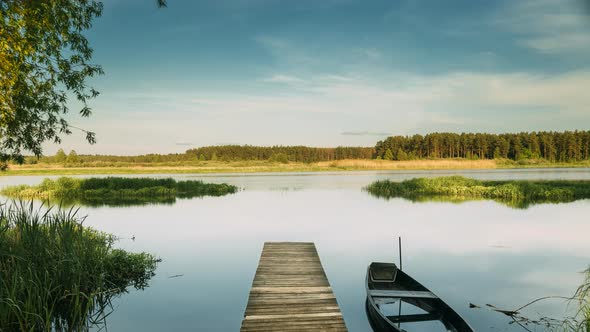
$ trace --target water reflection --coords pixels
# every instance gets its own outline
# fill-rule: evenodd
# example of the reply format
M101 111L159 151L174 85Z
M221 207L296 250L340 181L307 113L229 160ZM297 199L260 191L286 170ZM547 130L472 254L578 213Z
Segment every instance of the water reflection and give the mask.
M575 201L580 200L572 197L564 197L553 199L502 199L498 198L494 199L458 197L454 196L422 196L418 197L403 197L402 199L410 201L414 203L424 203L429 202L448 203L459 204L471 201L486 201L486 200L498 202L508 207L516 209L527 209L535 205L548 204L559 204L575 202ZM373 196L380 199L389 200L395 198L385 197L376 193L368 193Z
M367 263L371 261L394 261L397 257L397 235L404 238L404 270L443 299L478 331L522 331L505 316L487 311L469 309L469 302L481 304L491 303L503 308L515 308L543 295L571 295L583 278L582 273L590 261L589 223L590 201L535 205L525 210L512 209L493 201L472 201L459 204L425 202L415 203L401 199L379 200L360 190L370 183L382 179L400 180L415 177L457 174L482 179L590 179L589 169L549 170L531 170L333 173L252 175L234 174L173 176L177 179L201 179L207 182L232 184L246 189L235 195L176 201L173 205L132 206L127 208L83 207L81 213L88 214L85 224L126 239L135 235L135 241L121 239L120 244L125 250L153 252L164 259L149 288L142 292L132 292L116 301L116 310L109 318L110 330L177 331L192 329L206 331L238 331L242 319L263 243L267 241L314 241L349 331L371 331L365 312L365 277ZM548 301L530 309L531 317L538 312L554 317L562 317L567 310L564 301ZM0 177L0 184L38 184L43 177ZM277 191L271 188L301 188ZM182 273L182 278L167 278Z
M60 206L65 208L81 206L93 208L106 207L116 207L121 208L137 206L166 205L174 205L178 200L185 199L201 199L207 196L213 196L217 197L222 196L226 194L212 195L183 195L178 197L170 196L147 196L127 197L123 196L119 197L85 197L79 198L40 200L45 204L51 206Z

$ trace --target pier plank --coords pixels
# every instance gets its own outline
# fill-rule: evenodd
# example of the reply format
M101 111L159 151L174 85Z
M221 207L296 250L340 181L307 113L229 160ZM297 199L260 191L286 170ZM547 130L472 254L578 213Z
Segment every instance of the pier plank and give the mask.
M240 332L257 331L324 331L343 332L347 331L342 315L323 268L314 243L302 242L266 242L264 246L250 293L248 302Z

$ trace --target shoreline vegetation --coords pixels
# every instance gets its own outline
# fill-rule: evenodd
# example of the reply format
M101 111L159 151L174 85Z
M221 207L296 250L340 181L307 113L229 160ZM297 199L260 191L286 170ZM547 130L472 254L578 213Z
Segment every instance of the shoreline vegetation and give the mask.
M238 188L232 185L224 184L205 183L201 181L177 181L171 178L156 179L152 178L121 178L117 177L95 178L77 178L61 177L54 180L47 178L38 185L31 186L27 185L10 186L1 190L0 194L16 199L37 199L65 205L71 205L78 204L92 206L108 205L113 206L122 206L158 203L173 203L176 198L188 198L208 196L221 196L237 192Z
M471 200L480 200L484 199L493 200L515 208L526 208L533 204L548 203L563 203L590 198L590 181L577 180L573 181L559 180L532 181L522 180L487 181L471 179L459 176L448 176L450 177L418 178L397 182L387 180L374 182L365 188L370 194L380 198L390 199L395 198L404 198L415 202L434 201L461 202Z
M507 168L553 167L590 167L590 131L576 131L558 132L527 132L498 134L480 133L453 133L447 132L405 136L390 136L371 147L340 146L335 147L280 146L225 145L200 147L187 150L183 153L138 155L132 156L100 155L80 155L72 150L68 154L60 148L54 156L26 157L23 163L0 164L1 175L100 174L193 173L222 173L343 171L370 170L393 170Z
M493 159L475 160L459 158L441 159L402 160L348 159L308 163L287 161L281 162L262 160L232 161L195 161L173 162L130 162L124 161L111 162L99 161L79 163L43 163L16 165L11 165L7 171L0 172L0 176L39 175L129 174L198 174L221 173L308 172L323 172L389 170L443 170L476 169L504 169L527 168L585 168L590 167L590 160L584 160L572 162L552 162L540 159L534 159L515 161L504 159Z
M200 147L187 150L183 153L136 155L138 156L80 155L72 150L67 154L61 148L54 156L26 157L23 163L0 164L1 175L135 174L148 173L228 173L279 172L313 172L330 171L452 169L557 167L590 167L590 131L576 131L558 132L529 132L498 134L478 133L433 133L425 135L391 136L376 143L374 147L343 146L335 147L226 145Z
M33 203L0 204L0 331L83 331L92 326L106 324L105 319L113 309L111 303L114 298L128 292L128 287L143 290L154 275L158 264L161 260L148 253L132 253L114 248L115 237L82 225L84 219L76 215L77 210L33 209Z

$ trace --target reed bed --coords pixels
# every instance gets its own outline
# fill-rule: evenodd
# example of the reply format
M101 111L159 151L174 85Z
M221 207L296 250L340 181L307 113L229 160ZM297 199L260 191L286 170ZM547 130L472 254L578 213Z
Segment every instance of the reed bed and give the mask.
M391 170L422 169L488 169L497 167L496 161L492 160L479 160L457 159L433 159L396 161L382 160L367 160L363 159L351 160L342 160L327 162L321 162L317 163L318 166L342 168L376 170Z
M374 196L385 198L393 198L397 197L409 199L415 201L426 201L435 200L459 202L468 200L487 199L492 199L516 208L526 208L532 204L545 203L554 203L571 202L577 200L590 198L590 181L485 181L470 179L459 176L452 176L448 177L426 178L417 178L400 182L395 182L387 180L372 183L365 189Z
M81 331L97 324L103 324L110 311L111 299L127 291L129 287L144 289L154 274L159 259L147 253L130 253L113 247L116 238L82 225L84 218L77 216L77 210L47 209L34 209L33 204L20 202L0 205L0 331Z
M80 178L61 177L55 180L45 179L41 184L34 186L23 185L4 188L0 193L9 197L21 199L38 199L52 201L58 201L63 204L104 205L128 205L150 203L161 203L174 202L176 198L188 198L206 196L220 196L237 192L237 187L226 184L213 184L200 181L179 181L169 178L162 179L146 178L124 178L116 177L80 179Z

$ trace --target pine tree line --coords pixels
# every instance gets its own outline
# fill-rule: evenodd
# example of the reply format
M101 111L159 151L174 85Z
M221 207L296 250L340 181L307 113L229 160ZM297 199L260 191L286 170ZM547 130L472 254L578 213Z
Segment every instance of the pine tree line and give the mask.
M393 136L377 143L375 149L375 157L379 159L394 160L400 160L434 158L452 158L485 159L504 158L513 160L530 159L545 159L549 161L570 162L590 159L590 131L566 131L564 132L528 132L499 134L477 133L433 133L425 135L401 136Z
M513 160L534 159L544 159L551 162L570 162L590 159L590 131L566 131L564 132L528 132L499 134L477 133L433 133L425 135L393 136L377 143L375 147L346 147L324 148L300 146L274 146L270 147L243 145L206 146L188 150L184 153L166 154L150 154L134 156L92 155L77 155L74 150L67 155L61 150L54 156L46 156L39 159L28 156L27 161L31 163L94 163L98 162L115 163L178 163L209 160L231 161L264 160L279 162L313 162L352 159L374 159L397 160L456 158L477 159L487 159L504 158Z
M374 155L374 149L371 147L347 147L323 148L300 146L276 146L268 147L245 145L225 145L223 146L208 146L188 150L187 154L192 155L200 160L268 160L284 158L289 161L298 162L311 162L326 161L348 159L371 159Z

